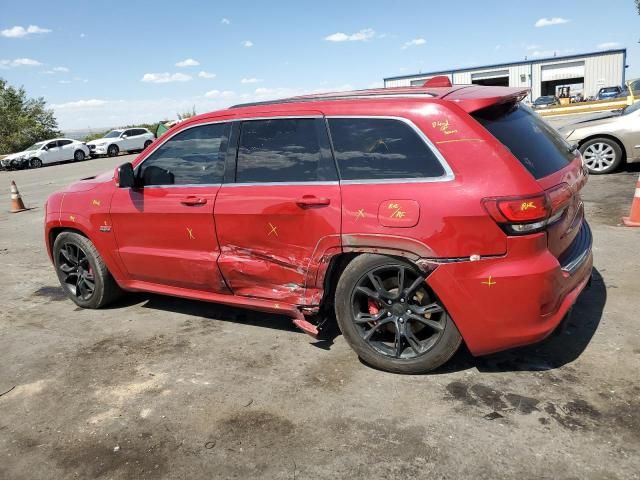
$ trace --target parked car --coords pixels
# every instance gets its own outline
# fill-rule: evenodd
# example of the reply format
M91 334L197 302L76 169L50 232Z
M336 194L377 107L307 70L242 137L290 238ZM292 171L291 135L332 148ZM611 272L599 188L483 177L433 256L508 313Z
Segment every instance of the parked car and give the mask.
M519 101L528 93L518 88L477 86L411 87L326 94L238 106L192 118L174 127L133 161L103 174L80 181L48 197L45 217L46 247L65 292L80 308L100 308L112 302L123 290L147 291L289 315L296 326L315 336L322 332L323 322L334 315L347 342L367 364L393 372L422 373L444 364L463 342L476 356L542 340L558 326L592 276L591 232L585 220L580 193L587 178L579 152L569 146L559 134Z
M533 109L541 109L548 108L554 106L560 105L560 100L556 96L551 95L547 96L542 96L537 98L533 103Z
M637 102L620 110L592 119L578 122L563 126L559 130L565 137L568 142L578 145L589 172L595 174L605 174L613 172L623 163L640 162L640 102Z
M596 100L604 100L616 98L623 96L626 98L628 91L625 87L617 86L612 86L610 87L604 87L599 90L596 96Z
M92 156L107 155L112 157L117 155L121 152L128 152L141 151L147 148L154 141L155 135L146 128L130 128L132 129L113 130L108 133L102 138L88 142L87 143Z
M24 151L15 153L4 158L1 162L3 168L13 169L32 168L38 168L48 164L71 160L76 161L82 161L89 156L89 148L83 143L76 140L64 138L59 138L35 143Z

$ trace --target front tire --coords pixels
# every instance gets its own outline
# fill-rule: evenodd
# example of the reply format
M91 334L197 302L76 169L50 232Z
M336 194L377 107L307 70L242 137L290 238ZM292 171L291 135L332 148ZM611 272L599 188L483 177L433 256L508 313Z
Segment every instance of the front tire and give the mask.
M117 145L110 145L107 150L107 155L110 157L114 157L118 155L119 153L119 149Z
M611 173L617 169L621 163L623 155L620 145L612 139L602 137L589 140L579 147L584 160L585 165L591 174L606 174Z
M143 148L143 150L146 150L152 143L152 141L150 140L146 140L148 141L145 141Z
M30 168L41 168L43 165L43 163L41 159L37 158L32 158L29 163Z
M73 160L77 162L83 161L85 158L85 154L82 150L78 150L74 153L74 157Z
M54 243L53 248L54 265L59 280L68 297L80 307L94 309L100 308L112 302L121 294L121 290L111 275L94 245L89 239L77 233L66 231L59 234Z
M345 269L338 282L335 301L337 321L347 342L364 362L379 369L402 374L421 374L432 370L447 362L460 346L462 339L458 329L437 298L425 283L425 275L407 261L386 256L365 254L355 258Z

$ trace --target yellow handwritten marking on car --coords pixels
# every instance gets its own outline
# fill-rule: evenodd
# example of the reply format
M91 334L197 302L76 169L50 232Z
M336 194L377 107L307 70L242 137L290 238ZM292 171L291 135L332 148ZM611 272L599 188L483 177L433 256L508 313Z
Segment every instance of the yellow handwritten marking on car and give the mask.
M432 122L432 127L435 128L439 129L440 131L446 135L457 133L459 131L456 129L451 129L448 118L444 120L441 120Z
M392 209L393 211L390 216L390 218L392 218L401 219L405 217L406 213L402 208L400 204L396 203L389 203L388 208L388 209Z
M93 199L92 201L92 205L95 206L99 206L101 205L101 201L96 199Z
M268 233L268 236L275 235L275 237L278 237L277 227L272 224L269 221L268 226L270 229Z
M454 139L438 141L437 140L436 144L443 144L461 142L484 142L484 140L483 139L473 138L462 138L460 139Z
M187 233L188 231L188 236L190 240L194 240L196 239L194 235L193 234L192 228L186 227Z
M365 218L365 213L364 209L360 208L356 213L356 216L355 221L357 221L361 218Z
M523 202L521 205L521 211L525 211L531 209L535 209L537 208L532 200L528 202Z
M74 222L76 221L76 217L72 215L70 215L69 218L70 221Z
M486 281L481 282L481 283L490 287L493 285L497 284L496 283L495 281L492 281L492 276L490 275Z

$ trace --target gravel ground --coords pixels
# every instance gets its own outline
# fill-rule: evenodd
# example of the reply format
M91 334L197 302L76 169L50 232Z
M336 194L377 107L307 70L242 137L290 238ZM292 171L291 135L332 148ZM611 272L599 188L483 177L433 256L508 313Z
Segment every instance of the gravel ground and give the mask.
M17 172L0 172L0 193L4 207L0 213L0 303L0 479L129 478L276 478L280 479L365 478L468 478L640 479L640 337L638 319L640 229L619 227L620 217L628 212L639 168L630 168L614 175L591 178L583 196L594 235L595 273L592 287L581 295L565 332L537 345L475 359L462 349L447 366L428 376L401 376L378 371L361 364L340 335L332 341L316 342L293 328L287 318L154 295L130 294L111 308L98 311L81 310L65 298L46 255L42 237L42 205L47 195L73 180L116 166L124 157ZM8 215L9 180L15 179L30 211Z

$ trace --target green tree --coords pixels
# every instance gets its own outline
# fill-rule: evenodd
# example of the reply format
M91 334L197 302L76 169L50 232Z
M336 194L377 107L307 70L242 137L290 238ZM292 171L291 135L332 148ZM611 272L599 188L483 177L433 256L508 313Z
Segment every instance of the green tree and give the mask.
M186 111L182 113L177 113L178 120L185 120L192 117L197 115L196 110L194 104L191 111Z
M28 98L26 92L23 87L17 88L10 86L5 79L0 78L0 153L12 153L23 150L34 143L61 135L53 110L46 108L46 101L42 98Z
M639 15L640 15L640 0L635 0L636 7Z

